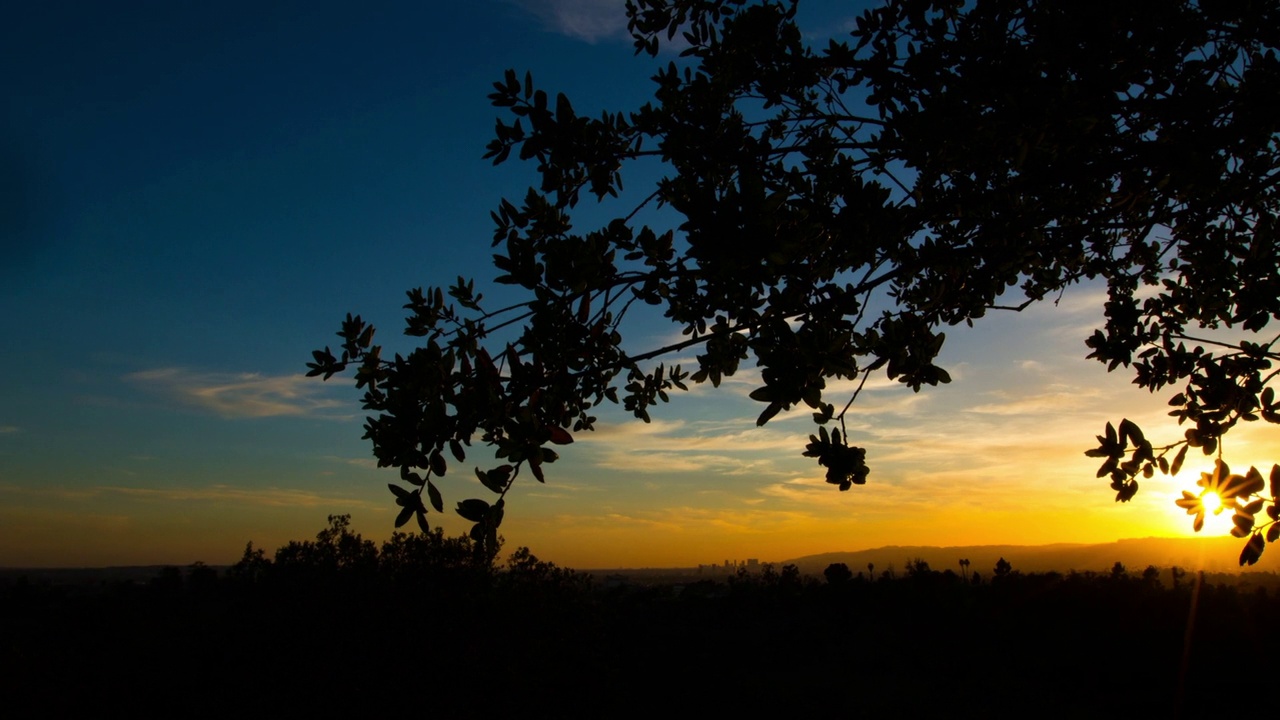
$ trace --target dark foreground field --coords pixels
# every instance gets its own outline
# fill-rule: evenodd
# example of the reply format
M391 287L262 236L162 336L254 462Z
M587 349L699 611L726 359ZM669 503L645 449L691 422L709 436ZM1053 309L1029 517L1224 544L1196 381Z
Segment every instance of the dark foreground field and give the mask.
M986 717L1191 716L1221 709L1272 686L1280 631L1280 605L1274 595L1185 580L1176 589L1132 575L1007 574L975 584L919 566L895 579L807 579L787 571L669 587L605 587L521 553L497 570L469 562L461 551L445 558L441 537L400 536L400 549L325 556L323 543L294 543L271 559L251 556L221 577L206 568L168 571L148 582L81 587L12 581L1 587L4 706L59 715L116 708L205 716L403 713L418 717L578 717L786 712L835 716L916 716L926 711Z

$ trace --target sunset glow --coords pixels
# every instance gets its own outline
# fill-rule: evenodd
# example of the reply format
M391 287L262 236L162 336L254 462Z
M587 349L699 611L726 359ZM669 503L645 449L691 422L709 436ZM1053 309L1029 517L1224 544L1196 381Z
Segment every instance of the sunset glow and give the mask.
M491 211L503 197L519 197L530 182L530 168L481 160L497 114L484 95L509 66L599 107L637 107L653 95L652 68L636 58L621 21L584 2L571 19L496 0L472 4L405 4L395 13L320 2L299 18L273 6L239 14L173 6L172 15L139 24L108 2L65 11L56 3L26 3L4 32L12 113L3 134L6 168L26 194L20 233L0 262L0 292L8 302L0 332L19 343L0 363L0 567L233 563L249 541L268 549L314 534L331 514L350 513L354 530L381 541L391 534L397 510L387 488L398 473L377 467L364 435L365 413L349 380L303 377L313 347L339 344L333 333L348 312L376 322L386 358L415 348L401 332L405 290L471 276L490 299L506 299L507 287L493 285ZM1087 451L1106 424L1126 417L1167 441L1182 438L1163 397L1134 388L1131 375L1087 359L1086 337L1104 322L1105 287L1081 282L1055 300L950 328L939 361L955 382L917 393L879 374L863 387L847 421L847 436L867 449L868 483L840 493L803 449L813 428L810 408L794 408L758 428L760 372L748 361L717 390L703 384L655 409L648 424L605 402L595 433L579 432L541 483L525 478L509 493L502 532L509 549L527 545L541 557L575 567L686 566L749 558L775 562L808 554L883 546L1083 543L1191 535L1194 515L1178 504L1197 456L1176 479L1156 474L1129 503L1119 503ZM456 535L470 526L451 511L457 501L483 491L472 470L493 460L478 444L439 481L446 508L429 519ZM1225 454L1267 467L1280 453L1274 426L1261 422L1233 431ZM805 1L801 14L815 37L840 34L862 4ZM680 332L655 313L631 337L658 343ZM1232 522L1208 494L1201 535L1227 533ZM825 399L843 406L856 384L831 381ZM583 200L583 227L605 215ZM693 353L663 361L696 363Z

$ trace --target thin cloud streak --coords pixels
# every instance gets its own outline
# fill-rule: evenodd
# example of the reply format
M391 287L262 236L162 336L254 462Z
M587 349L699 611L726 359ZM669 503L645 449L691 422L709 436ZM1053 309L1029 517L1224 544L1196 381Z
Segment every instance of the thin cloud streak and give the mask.
M659 508L646 511L610 512L594 516L560 515L555 518L555 524L565 531L604 530L610 531L628 528L637 528L681 535L713 528L735 534L749 534L779 527L804 526L813 520L814 516L808 512L793 510L763 510L750 507L738 508L704 508L685 505Z
M756 428L746 421L738 423L668 421L656 420L651 423L624 423L602 426L600 432L581 434L579 442L591 455L588 462L595 467L638 473L680 473L713 472L719 475L776 475L775 462L779 457L788 457L804 446L806 435L784 432L772 427Z
M1094 389L1064 389L1028 395L1020 393L996 392L990 393L998 398L997 402L981 404L966 408L967 412L982 414L1010 416L1015 415L1047 415L1064 411L1080 409L1106 397L1101 391Z
M771 461L748 460L740 456L707 454L684 454L668 452L636 451L619 451L608 453L592 462L594 466L612 470L641 473L662 474L705 472L714 472L718 475L748 475L759 476L776 474Z
M160 368L130 374L124 377L128 382L176 399L184 404L206 410L227 418L255 418L285 416L307 416L324 415L323 411L348 407L350 403L321 396L327 389L313 378L302 375L266 376L254 373L201 373L179 368Z
M312 508L333 506L352 507L374 510L384 510L383 504L345 496L327 496L308 491L283 488L248 488L218 484L202 487L149 488L105 485L82 488L50 487L35 488L0 484L0 494L83 502L102 500L112 497L122 497L146 501L169 502L217 502L262 507Z
M625 38L627 21L623 2L619 0L513 0L517 5L538 18L548 29L563 35L593 44L603 40Z

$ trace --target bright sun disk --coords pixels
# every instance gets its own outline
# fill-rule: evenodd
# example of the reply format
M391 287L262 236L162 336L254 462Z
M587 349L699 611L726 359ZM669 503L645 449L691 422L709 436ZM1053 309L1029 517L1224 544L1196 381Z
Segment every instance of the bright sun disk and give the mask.
M1215 492L1205 492L1201 497L1201 501L1206 513L1212 513L1218 511L1222 504L1220 496Z

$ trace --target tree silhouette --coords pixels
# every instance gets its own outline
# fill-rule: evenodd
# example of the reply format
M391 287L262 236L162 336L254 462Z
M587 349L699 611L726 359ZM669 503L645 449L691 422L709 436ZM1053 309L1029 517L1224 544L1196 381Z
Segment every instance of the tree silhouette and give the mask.
M824 577L828 584L835 586L843 586L850 582L853 578L853 574L846 563L831 563L823 572Z
M1280 12L1275 3L1195 3L1089 5L1001 0L973 4L893 0L862 14L848 39L810 48L796 23L796 2L731 0L628 0L627 13L637 53L652 56L679 33L682 59L656 71L654 100L636 110L581 116L563 93L552 96L512 70L494 84L493 105L506 110L485 157L534 161L541 183L516 202L503 199L493 213L496 282L518 287L525 300L487 311L473 281L409 291L407 333L422 341L409 355L383 358L371 325L352 315L342 324L340 353L317 349L308 374L328 377L352 367L370 416L365 429L380 465L398 468L407 487L393 484L401 524L445 506L436 482L476 439L494 448L502 464L475 473L495 497L458 502L478 544L495 543L508 489L523 471L541 483L560 446L595 425L594 406L612 401L646 422L653 406L692 383L718 384L750 359L760 368L758 425L799 404L811 408L816 428L804 450L842 492L867 481L866 449L852 444L844 419L870 376L881 373L916 390L951 380L936 360L948 326L971 324L993 310L1019 311L1087 281L1107 287L1106 323L1088 338L1089 354L1113 371L1124 366L1142 388L1171 391L1172 413L1185 428L1170 442L1154 442L1130 419L1107 425L1092 451L1119 502L1133 498L1140 476L1178 472L1190 447L1221 458L1223 436L1241 421L1280 422L1273 383L1277 338L1265 335L1280 311L1277 231L1280 62L1275 58ZM1249 564L1276 538L1280 466L1273 467L1269 492L1258 470L1231 476L1224 464L1202 483L1206 492L1226 485ZM656 306L686 337L663 347L634 348L623 341L636 302ZM626 205L613 219L585 232L574 228L573 212L587 196ZM650 188L623 195L622 173L641 162L661 162L663 176ZM669 228L643 224L657 207L676 219ZM668 357L695 352L697 368L666 365ZM831 398L832 381L849 381L855 389ZM1187 495L1184 506L1194 515L1200 496Z
M328 515L328 526L317 533L315 541L291 541L276 551L274 562L275 572L293 575L301 579L330 580L338 574L369 576L378 569L378 549L373 541L365 539L350 530L350 514ZM258 559L249 557L251 545L246 547L246 553L241 563L257 564Z
M1147 585L1154 586L1159 585L1160 569L1152 565L1148 565L1142 574L1142 579Z
M227 577L234 581L253 584L260 582L271 572L272 560L266 557L265 548L254 548L253 541L247 542L241 559L228 570Z

